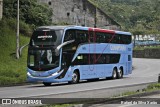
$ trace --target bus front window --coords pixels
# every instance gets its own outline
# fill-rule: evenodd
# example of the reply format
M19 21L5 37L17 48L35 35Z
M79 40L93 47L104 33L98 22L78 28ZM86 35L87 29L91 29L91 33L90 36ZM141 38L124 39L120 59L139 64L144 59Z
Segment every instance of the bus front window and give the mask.
M31 38L30 45L31 46L58 46L60 43L61 45L62 37L63 30L50 30L52 31L48 30L42 30L40 31L34 31L34 32Z
M56 56L52 50L50 49L42 50L38 49L34 50L36 49L31 49L29 50L28 59L28 67L33 70L40 71L50 70L59 66L59 56Z

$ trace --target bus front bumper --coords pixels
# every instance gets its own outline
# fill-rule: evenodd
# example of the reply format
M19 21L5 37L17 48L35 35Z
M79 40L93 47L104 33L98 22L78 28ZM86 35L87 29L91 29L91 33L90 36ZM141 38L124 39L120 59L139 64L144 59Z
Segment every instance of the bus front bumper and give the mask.
M54 83L59 82L64 82L69 81L69 78L65 78L65 77L61 79L57 79L57 77L62 73L57 73L57 72L49 76L45 77L35 77L28 72L27 75L27 82L48 82L52 83L56 82ZM62 70L62 72L63 72L63 71Z

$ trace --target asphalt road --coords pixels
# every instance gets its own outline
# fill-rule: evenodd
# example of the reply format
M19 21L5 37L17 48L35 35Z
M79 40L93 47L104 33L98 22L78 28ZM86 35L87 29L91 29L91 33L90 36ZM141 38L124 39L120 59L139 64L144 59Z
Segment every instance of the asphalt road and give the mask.
M160 72L160 68L159 70L160 64L160 59L133 59L133 63L134 69L132 74L128 76L126 76L122 79L112 80L104 80L92 82L82 82L78 84L73 84L69 85L65 83L59 83L53 84L53 85L48 87L44 87L43 84L30 85L20 86L4 87L0 87L0 98L11 98L30 97L55 97L64 98L68 97L75 98L84 98L82 97L88 98L92 98L97 96L100 95L99 97L106 97L106 95L110 93L114 93L113 90L112 91L113 87L115 89L114 91L117 92L116 88L114 87L120 87L120 88L133 85L149 83L158 81L158 75ZM109 92L104 94L103 91L107 89L110 90ZM85 93L82 92L93 92L88 95ZM75 97L74 93L79 93ZM96 90L96 92L93 91Z
M103 105L96 105L91 107L159 107L160 105L156 104L151 104L153 105L147 104L149 105L143 104L125 104L127 105L117 104L116 105L114 104L115 105L110 104L106 105L105 104Z
M158 91L148 92L144 94L135 95L133 98L133 96L125 99L123 97L122 100L118 100L117 102L113 102L116 104L104 104L107 102L104 102L100 104L92 104L88 106L85 107L159 107L160 105L160 90Z

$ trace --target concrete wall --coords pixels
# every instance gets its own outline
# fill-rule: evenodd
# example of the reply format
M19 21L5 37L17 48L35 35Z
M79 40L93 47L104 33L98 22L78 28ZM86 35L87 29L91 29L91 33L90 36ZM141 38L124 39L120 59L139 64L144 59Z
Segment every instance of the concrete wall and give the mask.
M0 21L2 19L3 11L3 0L0 0Z
M51 9L52 7L53 13L52 22L56 24L63 24L78 25L83 26L94 27L95 25L95 20L97 21L96 26L98 27L110 29L116 30L120 30L120 26L108 16L99 9L98 9L87 0L38 0L41 2L45 2Z
M134 50L133 53L133 57L138 58L156 58L160 59L160 49L146 49L142 50Z

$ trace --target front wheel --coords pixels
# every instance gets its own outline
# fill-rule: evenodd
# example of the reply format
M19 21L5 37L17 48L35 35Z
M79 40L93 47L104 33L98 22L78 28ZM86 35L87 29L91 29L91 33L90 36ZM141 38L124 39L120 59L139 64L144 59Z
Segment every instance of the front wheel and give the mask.
M68 82L74 84L79 82L79 73L75 71L74 73L73 71L72 77L72 81Z

